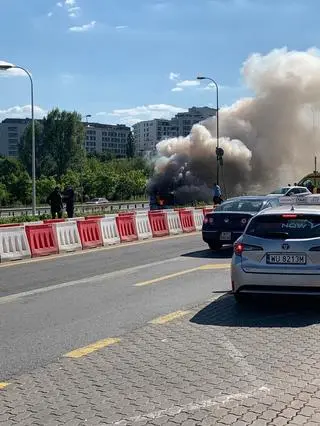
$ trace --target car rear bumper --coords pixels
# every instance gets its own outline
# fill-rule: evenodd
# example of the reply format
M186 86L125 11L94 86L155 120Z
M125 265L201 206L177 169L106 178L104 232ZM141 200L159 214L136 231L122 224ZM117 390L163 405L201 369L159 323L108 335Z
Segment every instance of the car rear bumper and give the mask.
M241 263L235 264L233 260L231 270L231 275L233 291L236 293L248 293L291 294L320 294L320 274L291 274L257 273L249 273L244 271L241 266Z
M242 234L242 232L236 231L228 231L230 230L222 231L209 231L203 230L202 233L202 237L204 242L209 243L213 243L211 242L217 241L221 242L223 244L233 244ZM221 240L220 237L222 232L230 232L231 234L231 239L227 240Z

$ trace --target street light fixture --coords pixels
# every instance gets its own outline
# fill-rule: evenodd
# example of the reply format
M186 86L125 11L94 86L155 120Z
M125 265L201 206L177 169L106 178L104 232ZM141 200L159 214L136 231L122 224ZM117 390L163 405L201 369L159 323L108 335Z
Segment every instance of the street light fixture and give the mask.
M28 76L30 80L31 86L31 111L32 119L31 117L32 125L32 213L35 217L36 213L36 160L35 137L35 131L34 108L34 93L33 80L30 72L26 69L22 67L12 64L6 63L4 64L0 64L0 71L7 71L11 69L18 69L24 71Z
M207 80L211 81L214 85L216 89L216 138L217 142L216 147L217 170L217 176L216 181L218 185L219 185L220 178L219 180L220 175L219 171L220 167L220 162L222 159L223 154L223 150L220 148L219 139L219 87L216 81L213 79L209 77L202 76L198 76L196 80Z

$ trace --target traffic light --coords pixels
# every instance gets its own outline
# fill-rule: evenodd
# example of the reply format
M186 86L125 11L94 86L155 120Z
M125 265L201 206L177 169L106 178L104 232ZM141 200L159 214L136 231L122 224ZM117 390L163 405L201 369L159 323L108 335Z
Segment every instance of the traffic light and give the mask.
M222 166L223 164L223 160L224 150L222 148L218 148L217 146L216 150L216 154L218 163Z

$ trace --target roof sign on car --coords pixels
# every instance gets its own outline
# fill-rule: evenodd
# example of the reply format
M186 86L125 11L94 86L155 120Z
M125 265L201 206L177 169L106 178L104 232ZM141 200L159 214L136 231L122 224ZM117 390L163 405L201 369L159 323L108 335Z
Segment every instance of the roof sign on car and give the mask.
M318 194L309 194L311 195L301 196L291 197L285 196L280 198L279 201L281 205L320 205L320 195Z

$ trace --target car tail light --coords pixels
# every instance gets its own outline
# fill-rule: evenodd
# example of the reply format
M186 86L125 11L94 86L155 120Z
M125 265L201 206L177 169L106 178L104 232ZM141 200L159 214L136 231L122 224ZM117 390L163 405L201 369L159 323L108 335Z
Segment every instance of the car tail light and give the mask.
M241 256L244 250L244 245L240 243L236 243L234 246L234 252L237 256Z
M297 218L297 215L295 214L283 214L282 217L284 218L288 218L292 219L293 218Z
M204 220L204 224L209 224L207 223L212 224L214 223L214 219L211 217L205 216Z
M263 249L262 247L258 246L244 244L240 243L236 243L234 246L234 253L239 256L241 256L244 251L262 251Z

